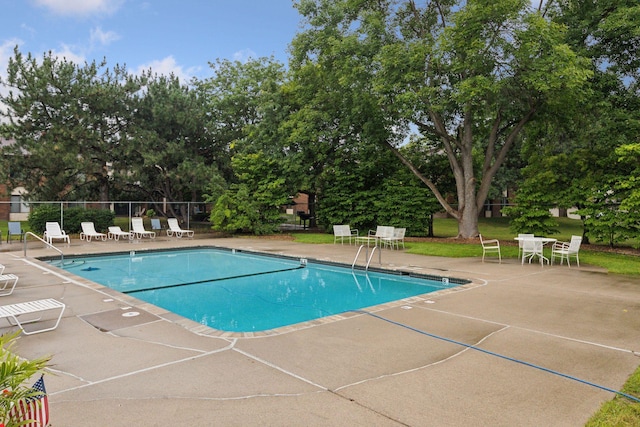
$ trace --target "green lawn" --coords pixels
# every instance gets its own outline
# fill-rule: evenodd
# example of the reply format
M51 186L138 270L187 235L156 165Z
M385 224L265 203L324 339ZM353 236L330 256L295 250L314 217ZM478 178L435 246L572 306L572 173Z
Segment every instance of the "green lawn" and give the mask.
M482 252L480 243L459 243L449 239L457 235L457 222L453 219L434 219L434 235L442 241L406 242L406 251L413 254L449 257L466 257L481 256ZM588 250L584 249L580 251L580 263L588 264L605 268L611 273L619 274L640 275L640 257L605 252L606 246L602 245L602 251L598 249L596 244L596 250ZM479 229L483 237L492 239L496 238L501 241L501 251L503 258L517 258L518 248L514 240L515 234L510 230L507 218L480 219ZM559 232L550 236L562 241L569 241L572 235L582 235L582 226L581 221L564 218L559 218ZM295 240L302 243L311 243L322 244L333 243L333 235L328 233L294 233ZM626 244L637 246L636 241L631 241ZM361 235L367 232L360 230Z

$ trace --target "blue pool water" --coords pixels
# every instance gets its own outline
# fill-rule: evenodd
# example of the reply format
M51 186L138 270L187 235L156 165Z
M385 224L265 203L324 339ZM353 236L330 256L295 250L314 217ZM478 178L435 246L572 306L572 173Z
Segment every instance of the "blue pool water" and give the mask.
M248 332L263 331L344 312L363 308L456 286L465 282L453 280L429 280L402 275L368 272L312 262L301 265L301 260L297 259L263 256L250 253L205 248L186 250L138 252L114 255L67 258L61 267L77 275L148 302L215 329L236 332Z

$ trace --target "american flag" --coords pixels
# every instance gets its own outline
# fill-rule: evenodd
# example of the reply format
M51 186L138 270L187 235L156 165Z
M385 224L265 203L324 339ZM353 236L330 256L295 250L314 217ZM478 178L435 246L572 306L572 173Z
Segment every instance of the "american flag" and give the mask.
M20 400L11 410L11 417L18 421L30 421L22 426L27 427L46 427L49 423L49 415L48 398L46 392L43 376L41 376L40 379L33 384L32 389L34 395L28 398Z

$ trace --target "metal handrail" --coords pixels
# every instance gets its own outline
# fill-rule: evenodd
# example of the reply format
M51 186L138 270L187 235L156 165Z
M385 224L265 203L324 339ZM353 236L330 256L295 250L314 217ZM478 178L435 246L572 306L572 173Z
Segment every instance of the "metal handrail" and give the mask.
M27 255L27 236L30 235L34 236L34 237L42 242L47 246L53 249L59 253L61 257L61 263L65 262L64 261L64 255L62 251L50 243L46 241L39 236L29 231L24 234L24 241L23 239L24 245L24 256L26 259Z
M358 250L352 264L351 269L353 270L358 258L360 253L362 250L364 246L365 245L361 245Z
M378 246L374 246L374 247L372 250L371 255L370 255L365 268L365 271L368 271L369 266L372 259L375 251L377 247ZM381 252L379 251L379 261L381 264L380 257Z
M368 245L365 254L365 258L367 261L365 268L365 271L368 271L368 269L374 254L377 248L377 246L373 247L370 255L369 256L368 249ZM352 270L354 269L355 265L360 254L365 245L361 245L358 250L351 266ZM378 261L381 265L381 251L378 251L379 257L378 256Z

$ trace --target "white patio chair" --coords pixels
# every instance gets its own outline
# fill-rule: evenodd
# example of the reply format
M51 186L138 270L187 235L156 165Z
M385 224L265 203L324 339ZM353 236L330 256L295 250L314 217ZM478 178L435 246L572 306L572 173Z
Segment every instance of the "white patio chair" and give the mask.
M534 236L534 234L528 234L524 233L526 234L518 234L518 238L521 240L518 240L518 259L520 259L522 255L523 241L523 239L528 238L533 238Z
M543 243L540 239L526 238L522 240L522 258L521 263L523 264L528 258L528 262L531 263L532 259L537 256L539 259L541 265L543 265L545 259L543 255Z
M570 257L575 257L578 268L579 266L579 252L581 244L582 238L583 237L579 236L573 235L570 242L556 242L552 247L551 264L553 264L555 257L559 257L562 265L564 259L566 259L569 267L570 267Z
M485 259L485 255L493 253L497 254L499 259L499 263L501 263L501 256L500 245L499 240L496 239L484 240L481 234L479 235L480 241L483 249L482 260L483 263Z
M334 245L339 238L342 244L344 243L344 239L348 237L349 244L351 244L352 238L358 238L358 229L351 229L349 224L346 225L333 225L334 239Z
M381 238L381 239L385 246L389 245L393 249L395 248L399 250L400 243L405 249L404 240L406 232L406 228L393 228L393 235L390 237L385 237Z

